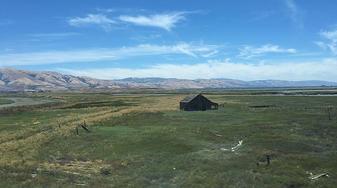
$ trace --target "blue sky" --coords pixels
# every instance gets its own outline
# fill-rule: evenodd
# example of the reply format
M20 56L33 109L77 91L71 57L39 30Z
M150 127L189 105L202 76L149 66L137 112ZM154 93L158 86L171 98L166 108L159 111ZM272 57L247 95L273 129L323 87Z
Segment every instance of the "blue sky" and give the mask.
M337 2L333 0L318 1L312 0L216 0L209 1L201 0L113 0L70 0L47 1L43 0L1 0L0 5L0 67L12 67L20 69L57 71L64 73L106 79L115 79L129 77L169 77L193 79L200 78L229 78L246 80L269 79L300 80L320 80L337 81Z

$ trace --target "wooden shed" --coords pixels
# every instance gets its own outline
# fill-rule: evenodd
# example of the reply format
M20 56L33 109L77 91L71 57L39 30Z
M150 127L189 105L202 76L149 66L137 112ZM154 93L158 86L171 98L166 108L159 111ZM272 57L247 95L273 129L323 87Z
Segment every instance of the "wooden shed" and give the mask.
M218 109L218 104L211 101L201 94L199 94L195 95L189 96L180 101L180 110L189 111L201 111L210 110L214 110Z

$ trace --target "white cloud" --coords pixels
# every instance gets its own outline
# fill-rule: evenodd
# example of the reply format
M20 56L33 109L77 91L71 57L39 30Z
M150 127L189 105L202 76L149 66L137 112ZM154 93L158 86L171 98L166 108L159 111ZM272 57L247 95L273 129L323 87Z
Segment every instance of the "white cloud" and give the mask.
M322 36L327 39L333 41L331 42L337 43L337 28L336 30L330 31L323 31L319 34Z
M70 74L105 79L117 79L129 77L153 77L176 78L190 79L207 78L228 78L244 80L278 79L279 80L318 80L337 81L337 59L324 59L324 60L309 62L297 62L275 63L250 63L234 63L228 60L220 61L216 60L198 64L160 64L144 68L133 69L129 68L114 68L73 70L65 69L59 69L59 70Z
M185 15L189 12L174 12L158 14L148 15L139 15L135 16L127 15L121 15L116 18L112 18L106 15L116 10L112 9L98 9L99 13L95 14L89 14L84 17L80 17L70 18L68 21L69 25L77 27L81 27L86 26L95 25L100 27L107 31L111 30L111 28L115 25L125 24L128 23L140 26L157 27L169 31L176 26L177 23L185 19Z
M177 23L185 19L184 14L186 13L182 12L172 12L174 13L158 14L147 16L139 15L141 16L133 16L123 15L118 18L122 21L130 23L141 26L145 26L156 27L164 29L168 31L169 31L174 27L175 27Z
M211 51L208 53L200 55L205 58L208 58L213 56L219 53L219 51L218 50L215 50Z
M103 61L111 61L126 58L138 56L158 55L171 54L181 54L197 58L209 55L217 50L218 46L214 45L197 44L187 43L179 43L174 45L158 45L144 44L136 46L130 47L115 48L109 49L100 49L78 50L56 51L39 52L29 53L7 54L0 55L0 66L27 65L49 64L60 63L88 62Z
M337 28L336 30L328 31L322 31L321 30L320 35L324 40L325 38L325 42L321 41L315 42L318 46L325 50L329 50L335 55L337 55Z
M297 52L296 49L291 48L285 49L287 48L281 48L280 46L271 44L267 44L260 47L246 46L243 46L245 47L239 49L240 51L239 57L246 59L250 59L250 58L262 56L262 55L270 53L295 53Z
M92 25L96 25L103 28L103 29L107 31L111 29L112 25L116 24L116 21L109 18L105 15L101 14L89 14L85 17L78 17L69 19L68 22L71 26L79 27Z
M303 17L302 12L298 6L297 5L295 1L296 0L285 0L286 5L288 10L290 19L294 22L293 23L297 24L298 27L303 27Z

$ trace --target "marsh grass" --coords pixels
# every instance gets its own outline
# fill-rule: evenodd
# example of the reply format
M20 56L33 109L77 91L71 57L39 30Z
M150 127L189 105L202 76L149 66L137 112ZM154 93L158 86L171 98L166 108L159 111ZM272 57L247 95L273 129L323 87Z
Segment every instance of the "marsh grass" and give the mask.
M184 96L180 94L162 95L138 95L114 96L103 94L53 94L53 98L62 98L68 106L84 103L91 105L65 109L51 108L30 112L24 112L0 117L0 148L2 155L0 162L0 187L18 186L29 187L73 187L77 186L100 187L332 187L336 184L337 156L337 118L335 114L330 121L327 116L326 106L337 106L336 97L265 96L238 96L208 95L215 101L224 104L224 108L216 111L196 112L184 112L178 110L178 103ZM321 178L315 181L308 180L308 171L315 174L326 172L330 174L330 178ZM75 135L74 128L85 120L91 132L79 128L79 135ZM221 149L236 146L239 140L243 140L243 145L233 152ZM272 104L272 108L250 108L250 106L264 106ZM271 155L271 164L266 166L266 155ZM104 103L96 102L98 96ZM61 122L61 127L57 127L57 122ZM123 101L117 104L113 101Z

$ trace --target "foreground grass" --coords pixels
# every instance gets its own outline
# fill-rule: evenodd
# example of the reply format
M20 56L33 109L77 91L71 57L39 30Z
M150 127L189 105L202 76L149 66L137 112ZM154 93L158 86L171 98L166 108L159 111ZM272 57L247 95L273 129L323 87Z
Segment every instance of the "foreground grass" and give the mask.
M79 94L61 94L53 97L67 101L66 105L59 108L14 114L0 118L1 141L0 148L4 155L1 159L0 187L22 186L27 187L72 187L77 186L100 187L333 187L337 183L335 178L337 151L336 97L225 96L221 95L209 96L214 100L224 104L224 108L217 111L197 112L181 112L177 110L177 102L184 96L176 95L150 96L143 95L115 96L100 94L91 95ZM84 120L89 124L90 133L80 129L77 136L74 128ZM331 177L309 180L310 173L316 174L328 172ZM243 140L243 145L234 151L229 150L241 140ZM271 165L266 166L265 155L271 155ZM332 108L329 121L327 107ZM57 125L57 121L62 121L61 129ZM27 138L41 138L36 141ZM104 104L100 108L98 104Z

